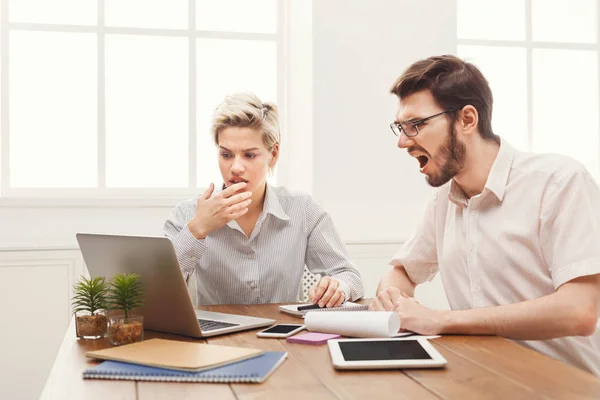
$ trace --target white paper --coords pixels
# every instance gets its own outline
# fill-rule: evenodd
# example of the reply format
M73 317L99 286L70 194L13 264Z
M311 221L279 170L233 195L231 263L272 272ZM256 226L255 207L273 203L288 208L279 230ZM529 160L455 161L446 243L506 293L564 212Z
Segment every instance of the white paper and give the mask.
M310 331L339 334L343 336L353 337L370 338L392 337L397 335L400 328L400 318L396 313L383 311L340 311L336 312L310 312L305 315L305 326Z
M325 308L317 310L298 311L298 307L312 304L310 303L292 304L279 306L279 310L284 313L298 317L304 318L304 315L310 312L335 312L342 311L345 309L354 309L352 308L366 309L368 306L350 302L345 302L340 306L332 308Z

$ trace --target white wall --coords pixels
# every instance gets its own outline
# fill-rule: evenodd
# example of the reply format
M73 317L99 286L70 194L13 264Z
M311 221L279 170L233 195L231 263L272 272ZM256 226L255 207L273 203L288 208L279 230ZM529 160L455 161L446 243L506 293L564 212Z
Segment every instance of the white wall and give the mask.
M418 171L417 162L396 147L396 141L389 127L396 112L396 100L388 93L393 82L410 63L427 56L452 53L456 52L456 2L433 0L329 0L313 2L314 68L314 194L331 214L344 239L353 241L374 240L406 240L417 222L431 191Z
M292 47L290 74L301 77L291 83L288 101L294 114L288 117L289 131L295 133L288 143L296 150L291 160L290 185L312 192L331 214L344 240L355 243L349 248L366 280L367 296L372 296L379 277L386 269L385 264L399 243L407 238L419 218L430 189L418 172L416 162L395 147L395 140L388 126L394 117L395 101L388 93L390 85L411 62L430 55L455 52L455 1L415 0L319 0L312 3L311 30L304 27L289 39ZM153 235L160 234L163 222L174 204L163 201L158 205L136 206L22 207L0 203L0 248L23 249L50 247L76 248L75 232L99 232ZM32 355L38 350L56 348L66 327L64 307L68 307L67 296L71 277L53 264L37 263L35 267L21 267L7 260L0 281L14 290L7 291L0 304L4 317L3 329L11 323L6 316L20 329L30 329L22 316L38 313L42 301L49 306L44 311L46 324L55 321L46 338L38 341L25 334L26 343L17 343L18 337L10 338L15 350L24 345ZM10 398L37 398L35 391L43 386L51 355L44 353L29 385L25 385L19 370L9 368L15 357L0 357L2 394L12 394ZM436 307L447 307L439 280L421 289L417 296L422 303ZM19 313L6 311L15 304L14 297L32 292L43 295L19 306Z
M311 147L302 147L300 154L295 153L291 186L300 186L313 193L332 215L343 238L347 241L401 241L407 238L420 216L420 212L431 190L419 172L415 161L397 148L395 139L388 126L394 117L396 102L387 92L392 83L411 62L429 55L455 52L456 38L456 13L454 1L423 0L320 0L313 3L312 40L312 71L300 70L300 76L312 73L312 77L291 85L291 89L302 93L302 102L294 106L290 123L301 124L305 113L312 117L312 124L303 124L304 133L306 140L299 139L300 131L289 144L295 147L312 141L313 154L309 154ZM0 206L0 247L59 246L75 245L75 233L79 231L151 234L158 234L173 203L164 206L126 207L32 207ZM292 56L296 66L310 56L305 45L297 44L303 51ZM308 110L307 95L312 97L313 108ZM312 177L302 178L302 171L311 171ZM309 83L313 88L301 88Z
M0 399L22 400L38 398L54 360L68 324L71 319L70 306L70 290L73 284L83 272L83 261L79 250L60 250L26 251L0 251L0 304L2 304L2 320L0 332Z

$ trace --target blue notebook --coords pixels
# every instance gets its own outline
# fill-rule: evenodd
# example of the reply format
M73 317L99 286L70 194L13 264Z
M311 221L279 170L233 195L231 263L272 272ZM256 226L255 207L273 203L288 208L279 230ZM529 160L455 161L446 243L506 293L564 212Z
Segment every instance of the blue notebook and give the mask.
M260 356L223 366L199 372L189 372L138 365L114 361L105 361L98 365L83 371L83 379L106 379L152 381L175 382L207 382L230 383L260 383L267 379L277 367L281 365L287 356L287 352L266 352Z

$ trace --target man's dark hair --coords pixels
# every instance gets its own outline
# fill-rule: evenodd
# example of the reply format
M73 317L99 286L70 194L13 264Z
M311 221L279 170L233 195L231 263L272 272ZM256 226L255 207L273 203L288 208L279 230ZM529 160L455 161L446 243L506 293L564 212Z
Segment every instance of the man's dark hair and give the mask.
M493 102L492 92L486 79L477 67L452 55L441 55L427 58L414 63L406 69L393 85L389 92L402 99L416 92L427 89L431 92L436 102L445 110L455 109L455 113L450 113L454 122L456 120L458 111L467 105L471 105L478 111L478 130L484 139L499 142L499 137L493 133L491 122Z

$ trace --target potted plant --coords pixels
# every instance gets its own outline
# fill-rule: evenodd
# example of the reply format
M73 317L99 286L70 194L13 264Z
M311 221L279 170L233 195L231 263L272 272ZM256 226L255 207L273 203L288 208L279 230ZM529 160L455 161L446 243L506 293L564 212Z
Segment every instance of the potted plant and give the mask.
M109 315L108 326L108 333L109 341L114 345L118 345L136 342L143 340L143 316L134 316L131 314L132 310L143 305L142 296L142 284L140 279L140 275L133 273L131 274L117 274L111 281L107 301L110 310L118 310L122 312L116 315Z
M105 314L106 308L106 298L109 286L104 277L97 277L88 279L82 276L80 280L73 286L74 292L74 296L72 301L73 313L75 314L76 330L77 337L87 339L97 339L105 336L107 327L107 319Z

